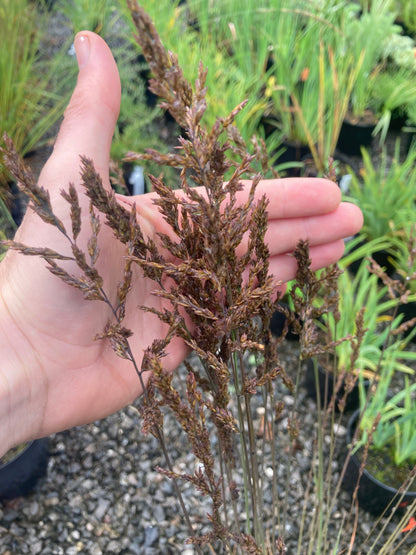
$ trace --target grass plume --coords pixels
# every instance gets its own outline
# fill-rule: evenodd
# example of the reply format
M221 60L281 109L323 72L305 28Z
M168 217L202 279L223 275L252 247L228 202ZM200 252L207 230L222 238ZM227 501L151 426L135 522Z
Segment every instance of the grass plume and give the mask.
M280 391L298 392L301 373L294 383L281 364L278 348L285 337L273 338L268 325L275 310L283 311L269 268L269 251L265 241L267 226L267 198L255 195L261 176L256 171L257 165L268 168L261 142L254 141L256 155L250 155L233 121L246 103L241 101L226 118L218 118L212 127L204 126L206 69L200 64L198 78L193 86L184 77L176 57L164 49L152 21L136 2L128 0L140 45L152 71L151 90L162 99L162 107L170 112L183 130L174 153L163 154L150 149L143 153L128 153L128 160L146 159L180 169L181 192L173 191L162 177L149 176L155 194L155 206L169 226L169 234L159 233L155 241L144 234L134 203L130 210L118 202L114 192L106 190L90 159L81 157L81 179L90 203L89 217L90 238L84 250L78 245L81 227L80 193L71 183L61 195L69 205L72 225L69 231L53 212L48 193L37 185L6 138L5 159L9 169L31 201L31 207L43 221L59 230L71 247L69 255L8 241L5 245L28 255L41 256L53 274L82 292L86 300L105 302L111 309L112 319L95 339L108 340L118 356L131 361L143 385L143 373L151 371L151 378L139 405L143 432L158 438L167 463L158 470L172 480L189 530L189 541L200 554L207 548L216 553L285 554L284 531L290 507L279 496L276 476L279 462L276 446L284 405ZM302 240L295 251L298 268L293 302L298 322L302 358L329 352L337 343L320 344L315 322L328 311L337 317L339 268L331 267L318 274L311 272L308 242ZM129 338L138 331L125 327L126 304L130 301L133 267L153 282L152 295L166 301L163 310L150 305L137 308L155 314L166 326L166 334L148 345L141 361L133 356ZM99 255L98 238L103 225L108 226L125 249L116 298L111 300L96 266ZM163 427L168 410L174 417L186 437L196 463L194 470L177 468L171 458ZM333 505L328 490L319 490L318 503L331 507L327 513L316 511L309 526L309 551L301 551L310 499L306 497L298 551L312 553L313 543L329 552L323 521L329 518ZM210 500L209 530L201 533L192 522L192 510L187 509L180 493L181 484L190 485ZM331 468L324 475L322 458L324 449L323 430L334 423L334 412L329 410L321 418L310 475L310 489L332 480ZM187 359L179 376L166 371L163 359L172 340L180 338L198 358L198 365ZM285 492L289 492L291 473L299 445L300 422L293 406L284 429L289 459ZM244 203L238 200L243 178L251 178L251 187ZM60 260L73 262L79 271L75 276L60 266ZM268 490L272 490L272 508L265 513L264 500ZM340 338L357 342L353 352L358 351L361 327L357 338ZM325 288L325 303L314 303ZM271 460L272 473L266 471Z

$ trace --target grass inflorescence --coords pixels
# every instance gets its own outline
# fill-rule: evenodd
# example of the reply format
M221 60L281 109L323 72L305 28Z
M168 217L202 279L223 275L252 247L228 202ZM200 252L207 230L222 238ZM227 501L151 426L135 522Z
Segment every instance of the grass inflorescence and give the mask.
M233 120L246 104L240 102L227 118L219 118L209 129L204 125L206 69L200 64L198 78L193 86L185 78L175 55L165 50L151 20L135 1L127 0L137 31L137 40L153 74L150 87L184 131L174 152L162 154L154 150L128 154L129 161L147 159L160 165L172 166L180 170L180 191L173 190L162 176L149 176L155 196L154 206L165 219L167 231L152 239L143 231L135 204L128 208L118 201L113 191L107 191L91 160L81 156L81 179L90 203L89 217L90 237L85 250L78 245L82 224L79 191L71 183L62 195L70 207L71 230L54 214L48 192L38 186L19 158L9 138L5 139L5 163L30 199L33 211L65 236L71 250L64 255L48 248L33 248L10 240L4 244L25 254L43 257L50 272L82 292L86 300L107 303L112 317L95 339L109 341L117 355L131 362L145 391L139 406L143 433L157 437L167 463L158 470L173 482L189 531L189 540L201 554L205 548L216 553L285 553L284 531L289 510L286 499L278 492L277 476L280 459L276 445L283 408L282 388L296 396L301 379L302 359L333 352L341 341L351 341L356 360L363 334L362 315L357 317L357 334L322 342L316 322L329 313L339 321L337 284L341 270L335 266L318 273L311 272L308 241L301 241L294 254L299 267L291 296L297 318L289 315L300 336L299 372L294 382L285 371L278 353L285 334L276 339L270 332L270 319L276 310L284 312L274 279L269 270L269 250L265 241L267 226L267 199L255 193L261 177L257 167L268 168L261 142L253 140L255 154L250 154ZM336 419L333 402L320 416L303 512L299 526L299 553L337 553L327 534L340 482L334 485L332 466L336 439L332 434L330 449L325 445L324 430L333 430ZM149 344L140 361L133 353L130 342L132 335L141 331L124 326L127 303L135 301L132 292L133 269L153 283L152 296L164 300L163 309L153 305L136 307L155 315L165 326L165 335ZM99 237L103 225L107 225L125 249L116 298L110 298L96 264L100 256ZM171 413L186 437L195 460L194 468L184 470L175 466L163 428L167 411ZM193 509L186 506L181 494L181 485L191 485L211 502L211 511L205 516L210 528L200 532L193 521ZM292 468L296 461L300 423L294 404L283 431L288 441L285 493L289 492ZM180 339L197 357L186 359L179 377L164 368L164 358L171 342ZM242 178L251 179L251 187L242 202ZM78 271L72 275L61 261L75 263ZM265 496L271 489L272 506L265 511ZM312 502L318 503L310 519L307 513ZM146 385L144 375L150 371L152 377ZM324 462L324 452L329 451L329 463ZM352 547L354 533L347 544Z

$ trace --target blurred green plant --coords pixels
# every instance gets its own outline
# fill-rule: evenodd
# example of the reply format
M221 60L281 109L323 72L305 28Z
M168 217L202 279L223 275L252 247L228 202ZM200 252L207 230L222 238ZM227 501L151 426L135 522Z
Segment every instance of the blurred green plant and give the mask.
M204 122L209 126L215 122L216 117L225 117L242 102L247 100L246 107L236 116L236 126L244 141L249 145L254 134L258 134L260 124L269 102L263 93L267 63L270 53L267 39L260 40L258 29L261 21L263 27L266 20L264 17L260 20L250 1L243 9L233 0L221 3L221 18L218 19L218 4L210 2L192 0L182 5L177 1L163 1L144 0L141 4L146 11L157 20L160 37L168 50L175 52L186 78L191 82L196 82L200 60L204 60L208 69L206 81L207 97L207 108L204 114ZM271 159L280 143L275 136L267 138L267 150ZM257 37L255 45L247 33ZM241 44L245 44L245 48L241 51Z
M395 375L395 358L397 353L391 351L383 356L385 363L381 370L380 376L377 385L372 389L369 399L366 391L360 386L360 393L362 409L360 423L360 429L361 433L359 439L355 445L355 449L366 445L371 433L371 449L379 451L387 448L395 464L399 466L407 463L413 466L416 462L416 400L414 396L416 389L416 383L410 383L409 376L404 376L403 388L391 397L392 380Z
M287 0L281 0L273 17L263 14L262 32L268 38L269 66L266 76L265 96L269 99L268 113L271 121L278 129L281 139L291 144L301 144L309 146L316 169L322 174L327 168L328 160L334 153L342 123L349 104L350 95L362 62L360 57L356 58L349 52L345 42L344 28L346 19L351 18L351 12L355 13L356 7L345 2L303 3L294 3Z
M62 48L49 59L42 48L49 16L46 11L37 11L35 6L27 0L3 0L0 6L0 127L0 145L5 132L11 137L19 153L24 155L34 148L40 146L46 139L49 132L60 117L69 98L70 82L74 73L61 70L66 64L66 49ZM8 196L7 175L0 160L0 196L4 199Z
M395 8L397 11L398 20L403 24L407 32L415 34L416 32L416 5L413 1L405 0L395 0Z
M324 343L334 345L333 351L336 363L336 371L340 373L348 373L353 372L356 376L371 377L387 364L394 370L410 374L415 373L405 361L416 360L416 354L407 348L409 337L405 340L397 334L402 320L402 316L394 314L394 309L400 303L400 299L386 299L387 287L379 284L378 276L370 271L366 258L360 265L356 275L352 275L346 270L339 275L338 284L339 305L337 313L331 311L323 314L318 324L324 335L325 339Z
M131 19L126 8L126 3L119 0L60 0L55 9L65 16L70 28L74 34L82 30L91 30L101 35L111 47L119 71L121 84L121 96L120 111L114 134L111 149L111 156L117 167L122 165L123 159L128 150L143 151L147 148L167 149L166 137L162 139L160 131L162 120L162 111L149 103L146 94L148 71L147 63L138 53L132 41L126 39L125 35ZM143 165L147 173L154 173L155 165L144 160ZM171 168L166 168L165 172L174 182L175 178Z
M178 127L172 123L172 130L168 131L168 125L163 116L163 112L158 106L154 106L148 100L146 94L148 66L129 45L124 45L113 48L113 53L116 60L120 76L121 86L121 94L120 111L111 146L111 158L119 166L123 167L123 161L128 152L132 150L142 152L149 148L167 152L173 140L179 133ZM146 188L151 189L148 173L158 175L160 168L150 161L144 160L140 162L145 171ZM179 179L174 169L169 167L164 167L164 174L174 188L178 185Z
M119 0L59 0L54 8L66 17L73 34L83 30L90 30L105 37L114 26L119 16L118 14Z
M349 192L346 199L358 205L364 214L364 223L360 234L366 240L384 237L390 237L394 242L394 234L404 228L410 221L416 221L416 210L415 206L416 194L416 175L414 171L414 165L416 161L416 148L411 149L404 160L400 160L400 144L397 140L392 159L388 157L386 149L382 150L379 167L375 166L368 151L362 148L363 166L359 176L351 170L351 182Z
M416 97L416 74L415 68L390 68L379 73L375 79L375 86L373 95L375 102L378 106L378 121L373 134L379 134L381 142L385 142L390 125L393 112L404 115L408 112L408 107L413 104Z
M416 43L414 39L406 35L395 34L390 37L388 41L384 43L383 54L384 58L393 64L397 68L404 68L416 70L416 60L415 55Z
M362 59L351 94L349 117L352 121L360 121L371 113L375 122L380 108L380 101L375 94L377 90L377 77L382 68L385 52L385 45L390 43L390 38L400 34L400 29L395 23L395 14L392 8L392 0L374 0L370 3L364 3L361 14L353 13L346 20L342 31L345 35L345 41L348 51L352 53L355 60Z

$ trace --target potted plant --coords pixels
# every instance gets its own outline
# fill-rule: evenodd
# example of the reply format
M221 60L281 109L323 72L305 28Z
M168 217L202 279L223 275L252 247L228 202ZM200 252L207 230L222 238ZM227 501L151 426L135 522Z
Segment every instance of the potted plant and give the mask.
M370 146L379 114L380 100L374 95L377 85L377 77L383 66L384 44L398 32L398 28L394 23L395 17L391 0L377 0L364 6L360 15L348 18L343 29L346 37L347 50L352 53L355 60L360 61L355 81L351 93L349 105L339 137L338 148L349 155L360 155L361 146Z
M412 299L416 291L416 224L413 220L402 231L399 236L401 240L398 244L398 247L395 252L395 272L393 277L399 282L403 292L400 296L402 301L398 308L398 314L403 315L403 322L407 322L408 326L404 333L407 336L411 334L411 340L415 343L415 338L412 332L415 326L416 318L416 302Z
M348 193L345 198L359 206L364 216L364 223L357 242L353 246L361 245L376 240L384 240L384 247L380 248L381 246L377 241L367 246L372 251L367 250L383 267L387 268L390 273L394 271L394 257L401 244L400 232L411 222L416 220L415 200L416 196L416 176L414 170L414 166L416 159L416 149L411 149L404 160L400 160L400 142L396 141L393 158L389 160L385 147L382 151L379 168L375 167L368 152L364 149L362 150L363 160L363 168L359 175L350 170L351 179Z
M375 83L374 98L378 100L379 106L379 115L377 123L374 130L374 134L378 134L382 143L386 140L387 132L392 123L392 118L398 114L405 118L406 108L408 105L413 103L416 95L416 85L415 68L389 68L379 73L375 79Z
M396 0L395 5L397 12L397 22L402 25L406 33L411 34L414 36L416 35L416 6L413 2L409 2L406 0Z
M371 387L368 393L361 388L360 393L360 407L350 419L348 439L352 447L352 452L347 465L343 483L346 489L356 496L360 507L376 515L385 514L393 510L401 512L416 501L416 485L411 477L412 470L416 462L416 383L411 384L408 376L403 376L403 387L392 395L393 379L395 375L395 352L390 352L384 356L385 363L381 369L378 382Z
M326 3L321 13L318 6L309 10L297 10L287 5L282 11L281 24L270 37L274 63L269 73L266 95L270 96L271 103L270 112L284 140L290 145L294 145L300 151L301 145L307 145L318 173L323 173L327 168L328 160L334 153L355 80L358 74L360 63L346 48L343 31L344 20L350 17L350 12L356 8L352 5L342 5L342 9L325 10Z
M218 6L213 3L190 1L182 4L177 1L164 0L156 5L152 2L146 0L140 4L150 15L154 14L158 21L159 34L167 48L175 52L181 65L185 77L191 82L195 82L198 77L198 69L201 60L205 60L208 68L205 84L207 92L206 110L203 117L205 125L213 125L217 117L226 117L239 103L246 102L244 109L239 112L232 127L240 134L247 145L251 145L251 139L259 130L268 102L264 94L266 69L270 52L265 25L271 30L272 21L255 8L248 6L243 8L231 0L221 3L221 9L223 20L227 14L227 26L217 19ZM279 145L276 136L269 136L266 144L268 155L272 158ZM265 36L259 38L258 29L261 20ZM178 122L183 131L186 127L186 121ZM162 107L166 107L166 103L162 103Z
M388 38L390 39L384 43L384 59L387 60L387 64L392 66L395 68L406 68L412 70L416 70L416 60L414 54L414 50L416 46L416 41L409 36L397 33Z
M45 139L45 135L62 114L70 93L69 80L75 77L75 68L71 71L63 71L64 66L67 70L66 53L62 48L51 60L41 56L41 41L45 31L46 22L44 14L41 19L36 10L36 6L27 0L7 0L0 12L0 31L2 38L0 49L0 73L2 77L0 87L0 119L1 136L5 131L12 138L17 150L23 156L36 146L37 148ZM7 180L2 166L0 166L0 180Z
M357 408L359 398L357 385L360 379L367 388L377 375L379 366L384 366L383 354L396 353L394 369L406 373L412 373L411 369L404 361L409 360L416 360L416 354L405 349L410 337L404 341L400 335L396 335L403 317L392 312L399 302L395 299L385 300L388 287L379 285L378 276L371 272L365 260L360 266L356 275L351 275L346 269L338 278L339 303L337 312L326 312L322 314L317 324L324 339L323 344L328 346L317 360L309 359L305 377L305 386L310 396L317 397L323 406L327 406L334 395L337 407L341 406L343 411Z

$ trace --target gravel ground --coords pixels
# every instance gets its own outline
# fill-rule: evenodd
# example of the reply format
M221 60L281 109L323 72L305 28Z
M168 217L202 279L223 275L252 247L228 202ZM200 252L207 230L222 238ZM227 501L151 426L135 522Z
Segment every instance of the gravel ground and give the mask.
M158 444L153 438L144 438L140 431L140 420L135 408L131 406L99 422L60 433L49 438L51 455L47 475L29 496L0 504L0 555L38 554L92 554L158 555L171 554L193 555L194 549L184 543L189 534L180 513L172 483L155 471L155 466L164 464ZM297 411L301 424L297 452L291 465L288 488L285 484L289 462L286 423L295 398L281 385L277 393L286 405L279 425L279 436L276 443L276 454L279 460L278 475L280 503L287 501L288 515L284 533L288 554L307 553L303 549L298 551L297 544L302 507L307 487L317 415L315 402L300 388L297 404ZM167 417L166 435L169 439L169 451L177 469L193 471L195 462L174 420ZM210 509L210 505L191 488L183 488L184 499L199 532L207 531L204 516ZM350 496L341 490L334 508L329 529L329 537L334 540L350 507ZM356 546L361 546L370 531L376 519L360 509L358 519ZM294 373L297 366L297 343L288 342L282 348L282 357L289 372ZM403 546L390 552L399 555L410 555L412 546L416 547L416 540L413 536ZM346 415L337 428L340 446L345 435ZM343 463L336 457L332 465L335 482ZM317 503L313 495L308 502L307 514L311 516ZM270 492L265 495L265 515L269 508ZM346 538L351 537L352 527L346 526ZM391 523L384 534L392 532ZM355 549L352 553L369 553ZM218 547L214 553L223 553ZM379 546L384 543L382 534Z

